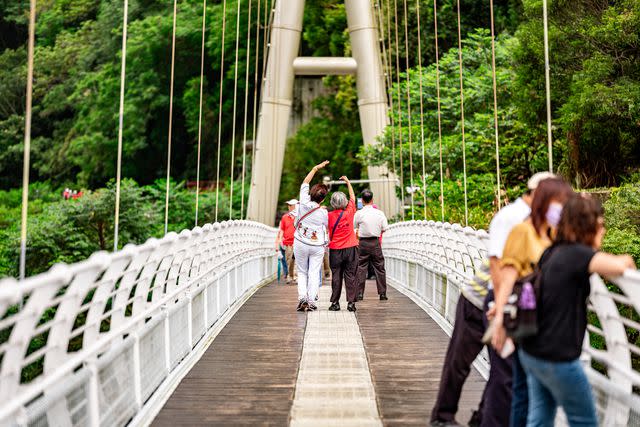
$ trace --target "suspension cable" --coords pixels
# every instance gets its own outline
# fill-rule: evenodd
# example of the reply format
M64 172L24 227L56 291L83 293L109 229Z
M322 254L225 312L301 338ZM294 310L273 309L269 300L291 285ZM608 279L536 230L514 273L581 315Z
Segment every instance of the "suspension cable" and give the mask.
M125 91L126 69L127 42L128 20L128 0L124 0L123 22L122 41L121 66L120 87L119 114L118 144L117 149L116 182L115 206L114 221L114 252L118 250L119 230L120 203L121 189L121 172L122 162L123 140L124 105Z
M384 9L380 1L376 0L374 11L377 13L379 38L382 48L383 65L385 84L387 88L390 88L390 76L389 65L387 61L387 52L384 25ZM391 181L388 181L385 186L387 200L391 201L395 196L395 186L391 187ZM393 120L392 117L390 121L391 125L391 134L394 165L395 167L395 129L393 126ZM389 108L389 99L392 99L388 95L388 89L384 95L387 102L387 115ZM390 179L389 172L389 168L387 168L387 178ZM387 126L387 122L383 123L384 128Z
M388 76L389 106L390 113L394 112L394 103L393 96L391 92L393 82L392 67L392 55L391 48L392 44L391 31L391 15L390 0L386 0L387 33L387 37L389 45L387 63ZM395 119L393 118L393 114L390 114L392 130L392 161L393 169L397 171L396 158L396 132Z
M405 41L405 53L406 91L407 101L408 123L409 160L410 174L410 181L411 191L410 195L411 215L411 219L415 220L414 207L414 195L413 197L414 187L413 160L412 145L412 111L410 89L410 78L409 55L409 45L408 22L408 11L407 0L403 0L404 8L404 19Z
M548 21L548 17L547 0L543 0L543 18L544 40L545 75L545 83L547 118L547 131L549 172L553 173L553 154L552 131L551 99L550 80L550 71L549 48Z
M501 207L501 183L500 162L499 139L498 111L497 96L496 60L495 45L495 35L494 12L493 0L490 0L491 35L492 59L492 77L493 81L494 121L495 145L496 173L497 195L497 205L499 210Z
M198 128L197 164L196 181L195 221L195 226L198 227L199 203L200 175L201 159L202 122L203 106L204 67L205 61L205 46L206 24L206 13L207 1L203 0L202 34L201 55L201 65L200 84L199 105Z
M217 150L216 181L215 213L215 222L218 222L219 204L219 192L220 170L221 145L222 133L222 103L223 95L224 73L225 42L226 24L226 9L227 1L223 0L223 17L222 26L221 57L220 82L219 95L218 133Z
M441 213L441 219L444 223L444 196L443 173L443 162L442 139L441 112L440 85L439 53L438 38L437 4L437 0L434 0L434 24L435 46L436 81L437 108L438 130L439 156L440 180L440 191Z
M253 183L253 173L255 170L254 164L255 156L255 149L257 137L256 133L257 131L258 96L259 78L260 73L259 70L259 62L260 46L261 0L258 0L257 7L257 16L256 23L257 21L255 48L254 82L253 111L252 136L253 140L251 148L251 183ZM265 29L263 32L263 38L267 34ZM265 8L267 5L267 0L265 0ZM265 20L266 18L266 8L265 10ZM263 50L263 56L266 54Z
M401 193L401 216L403 220L405 216L404 207L404 187L403 154L403 141L404 139L402 131L402 108L400 82L400 68L399 47L398 22L398 13L397 0L394 0L394 22L395 34L396 56L396 77L398 102L397 103L398 109L399 149L399 169Z
M36 0L30 0L28 52L27 82L26 95L25 127L24 136L23 171L22 194L21 219L21 229L19 277L22 281L26 276L26 261L28 206L30 159L31 129L32 117L33 78L34 68L35 31L36 15Z
M252 7L252 0L249 0L248 5L247 30L247 49L245 65L245 88L244 111L243 138L242 156L241 189L241 198L240 219L244 219L245 180L246 176L246 159L247 153L246 149L247 139L248 110L249 92L249 76L250 66L249 66L251 54L251 29Z
M464 196L465 218L465 225L468 226L468 203L467 180L466 151L465 128L464 101L463 67L462 58L462 49L461 26L460 0L457 0L457 19L458 41L458 56L459 70L460 92L461 122L462 148L463 160L463 176Z
M424 120L423 85L423 77L421 41L421 29L420 0L416 0L417 28L418 55L419 79L420 107L420 123L421 139L422 161L422 179L423 201L423 219L427 219L426 174L425 152L424 133Z
M168 230L169 198L170 190L170 178L171 156L172 136L173 114L174 81L175 73L175 57L176 35L177 11L177 0L174 0L173 13L172 47L171 66L170 89L170 102L168 139L167 162L166 187L165 204L164 234L167 234Z
M229 220L231 220L233 216L234 169L235 163L235 147L237 108L238 67L239 57L239 43L240 37L239 33L240 25L240 16L242 0L237 0L236 34L235 55L234 78L233 114L232 125L231 151L230 172L230 186L229 209Z

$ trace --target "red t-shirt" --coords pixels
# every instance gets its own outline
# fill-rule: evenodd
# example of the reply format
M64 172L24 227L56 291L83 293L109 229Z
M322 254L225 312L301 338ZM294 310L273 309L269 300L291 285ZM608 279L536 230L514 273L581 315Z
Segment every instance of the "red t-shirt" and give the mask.
M358 246L359 243L354 230L354 216L356 212L355 202L354 200L350 200L335 230L335 234L331 234L338 218L343 211L341 210L334 210L328 214L328 227L330 234L330 240L329 249L343 249Z
M282 217L280 224L280 228L283 232L283 236L282 245L285 246L292 246L294 242L294 235L295 231L294 218L289 212Z

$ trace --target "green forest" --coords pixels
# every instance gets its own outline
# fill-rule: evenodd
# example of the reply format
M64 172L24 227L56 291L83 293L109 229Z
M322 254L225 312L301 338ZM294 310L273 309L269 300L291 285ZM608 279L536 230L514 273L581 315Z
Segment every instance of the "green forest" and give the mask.
M39 0L36 29L27 274L42 272L56 262L76 262L99 250L112 250L123 12L122 0ZM640 3L636 0L549 0L549 37L554 166L576 189L595 190L607 195L607 250L629 252L640 260ZM378 19L385 25L381 34L388 71L392 123L375 149L363 149L354 77L328 77L323 80L330 94L315 100L316 115L288 141L281 190L281 202L293 197L307 169L325 158L332 161L326 173L332 176L366 177L367 165L385 164L402 178L403 186L420 186L414 197L414 210L405 212L405 218L440 220L440 157L437 114L434 15L432 0L409 0L406 12L401 1L373 0ZM501 188L497 190L490 20L488 1L461 0L462 63L464 76L466 177L469 205L469 226L486 227L498 204L516 198L530 174L548 168L542 12L542 0L495 0L496 66ZM249 185L242 189L243 145L254 133L255 81L260 85L271 0L207 1L200 179L213 184L200 194L198 223L241 217ZM130 0L124 115L120 246L163 235L170 101L173 0ZM0 276L17 276L27 70L28 0L0 0ZM195 225L195 189L189 183L196 180L202 31L202 0L178 0L172 135L169 230L178 231ZM456 1L437 1L443 176L445 221L464 222L464 180ZM350 48L343 0L306 1L301 56L349 56ZM66 187L83 193L77 200L64 200L61 194ZM220 160L220 180L216 182L218 156ZM238 92L234 121L234 91ZM421 30L418 49L418 16Z

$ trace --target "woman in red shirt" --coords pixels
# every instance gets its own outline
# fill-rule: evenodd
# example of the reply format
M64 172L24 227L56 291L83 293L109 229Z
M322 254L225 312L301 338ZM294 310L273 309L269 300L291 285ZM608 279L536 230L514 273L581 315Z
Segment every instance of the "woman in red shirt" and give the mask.
M343 278L345 283L348 304L347 308L350 312L356 310L355 304L357 296L356 272L358 261L358 241L354 229L354 216L356 212L356 200L354 191L347 177L343 176L339 179L347 184L349 192L349 198L348 202L345 194L341 192L334 192L331 198L331 206L335 209L328 214L328 225L330 240L329 246L330 252L330 266L332 273L332 291L330 311L336 311L340 310L339 300L341 295Z

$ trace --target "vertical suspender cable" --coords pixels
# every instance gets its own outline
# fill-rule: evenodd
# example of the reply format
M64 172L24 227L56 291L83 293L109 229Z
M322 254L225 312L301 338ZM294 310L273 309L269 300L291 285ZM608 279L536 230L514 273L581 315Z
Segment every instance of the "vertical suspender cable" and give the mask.
M251 150L252 148L251 158L252 164L251 168L252 176L251 182L253 182L253 177L255 153L257 136L256 134L257 128L258 100L258 89L261 82L259 78L260 73L259 70L260 37L261 0L258 0L257 7L256 31L255 52L254 77L253 113L252 134L253 140ZM267 0L265 0L265 7L267 3ZM262 33L266 35L266 31ZM264 50L262 55L265 55Z
M396 57L396 80L398 88L398 124L399 140L398 138L399 146L399 172L400 178L401 200L401 216L403 220L405 216L404 207L404 193L403 150L402 118L402 107L400 89L400 69L399 46L397 0L394 0L394 21L395 35Z
M251 29L252 7L252 0L249 0L248 6L247 29L247 49L245 65L245 88L244 111L243 139L242 156L241 189L241 196L240 219L244 219L245 180L246 176L246 158L247 154L246 150L247 140L248 111L249 91L249 79L251 47Z
M128 20L128 0L124 0L123 23L122 40L121 63L120 95L119 106L119 122L118 137L117 154L116 177L115 211L114 216L114 252L118 250L119 230L120 199L121 191L121 170L122 162L123 140L124 103L125 93L126 69L127 42Z
M464 107L464 91L463 76L462 53L461 23L460 0L457 0L457 19L458 41L458 51L460 94L461 122L462 147L463 161L463 174L464 196L465 218L465 225L468 226L468 206L467 183L466 156L465 124Z
M218 126L217 156L216 173L216 187L215 210L215 222L218 222L219 204L219 192L220 170L221 141L222 139L222 103L223 95L224 73L225 42L226 24L226 0L223 0L223 11L221 51L220 87L219 90L219 103Z
M440 191L441 213L441 220L444 221L444 196L443 173L443 164L442 141L441 111L440 88L439 52L438 43L438 32L437 9L437 0L434 0L434 24L435 46L436 81L437 109L438 132L439 154L440 178Z
M493 0L490 0L491 35L492 57L492 68L493 90L494 112L494 122L495 144L496 170L497 200L498 209L501 209L501 182L500 163L499 140L498 113L497 94L496 62L495 45L495 35L494 12Z
M230 167L230 185L229 208L229 220L231 220L233 216L234 169L235 163L236 127L237 107L237 90L239 51L239 47L240 33L239 35L240 24L241 0L237 0L236 34L235 55L234 78L233 114L232 125L232 131L231 146L232 144Z
M425 155L424 132L424 120L423 85L423 76L421 42L421 29L420 0L416 0L417 28L417 33L418 37L417 39L418 45L417 49L418 53L419 81L420 107L420 122L421 140L422 162L422 180L423 202L423 219L427 219L427 209L426 170Z
M203 0L202 32L201 57L200 91L199 98L198 134L197 160L196 183L196 193L195 216L195 226L198 226L199 202L200 177L201 155L202 125L203 103L204 68L205 58L205 46L206 24L206 13L207 1Z
M391 116L392 136L392 163L394 171L397 171L396 162L396 130L395 121L393 117L394 105L393 96L391 92L393 82L392 63L392 51L391 47L392 43L391 32L391 15L390 0L386 0L386 6L387 12L386 16L387 20L387 38L389 45L387 62L388 76L388 82L389 100Z
M175 70L175 56L176 34L177 12L177 0L174 0L173 13L172 48L171 67L170 90L170 100L169 123L168 137L167 164L166 184L165 207L164 232L166 235L168 231L169 196L170 190L170 177L171 157L172 135L173 109L174 84Z
M23 179L21 217L21 236L20 253L19 276L22 281L26 275L26 257L27 235L28 207L29 178L30 166L30 154L31 132L33 82L34 60L35 36L36 0L30 0L29 26L28 53L28 66L26 96L25 127L24 143L23 166Z
M414 198L413 193L414 189L413 166L412 137L412 111L410 89L411 89L410 80L409 53L408 24L408 11L407 0L403 0L404 10L404 20L405 42L405 58L406 86L407 84L406 93L407 98L408 128L409 156L410 178L410 183L411 191L410 195L411 215L411 219L415 220L414 207Z
M552 132L551 102L550 79L549 43L548 28L548 19L547 0L543 0L543 16L544 38L544 49L545 71L545 84L546 98L547 120L547 130L548 150L549 172L553 172L553 155Z
M387 52L384 25L384 12L383 7L380 1L376 1L376 6L378 21L379 36L382 46L383 67L384 71L385 84L387 89L387 93L384 94L385 98L389 98L388 95L388 91L390 87L390 76L389 65L387 61ZM388 173L387 177L388 181L385 186L387 192L386 196L388 201L395 199L395 191L393 191L394 187L391 186L390 177ZM395 130L393 126L393 120L391 120L391 133L393 156L395 159ZM384 122L384 126L388 125Z

